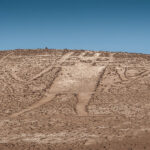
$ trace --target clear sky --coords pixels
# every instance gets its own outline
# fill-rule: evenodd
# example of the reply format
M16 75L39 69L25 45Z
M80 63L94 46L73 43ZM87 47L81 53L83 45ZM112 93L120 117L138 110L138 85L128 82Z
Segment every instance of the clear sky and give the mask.
M64 49L62 48L75 49L102 50L113 51L122 51L144 53L150 53L150 0L0 0L0 49L3 50L7 49L30 48L43 48L46 46L49 48Z

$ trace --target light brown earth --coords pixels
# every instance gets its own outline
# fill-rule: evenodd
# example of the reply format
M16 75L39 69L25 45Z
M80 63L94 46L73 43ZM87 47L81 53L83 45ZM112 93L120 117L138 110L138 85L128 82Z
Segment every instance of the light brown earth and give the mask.
M24 50L0 51L0 150L150 150L150 62L150 55L139 54L100 52L77 50L36 50Z

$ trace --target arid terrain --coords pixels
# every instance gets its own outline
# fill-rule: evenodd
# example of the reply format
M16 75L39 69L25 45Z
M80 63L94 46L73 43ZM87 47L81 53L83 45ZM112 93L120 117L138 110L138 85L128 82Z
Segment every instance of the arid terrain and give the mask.
M0 54L0 150L150 150L150 55L131 53L133 54L125 53L105 52L99 51L99 52L79 50L52 50L46 49L42 50L38 49L36 50L23 50L1 51Z

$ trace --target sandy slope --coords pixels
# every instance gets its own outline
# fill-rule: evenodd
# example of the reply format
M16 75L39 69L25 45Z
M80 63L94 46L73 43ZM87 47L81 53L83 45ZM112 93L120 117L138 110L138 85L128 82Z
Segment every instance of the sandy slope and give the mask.
M28 149L75 149L108 149L112 150L129 149L140 150L145 149L149 149L150 145L149 141L150 125L150 66L150 55L121 53L98 52L88 51L52 50L18 50L14 51L0 52L0 121L0 149L4 150L7 149L13 150Z

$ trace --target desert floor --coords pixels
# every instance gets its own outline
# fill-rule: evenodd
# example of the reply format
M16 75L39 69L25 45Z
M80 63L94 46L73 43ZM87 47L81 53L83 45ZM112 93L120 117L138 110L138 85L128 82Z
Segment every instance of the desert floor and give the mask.
M150 150L150 62L150 55L138 54L102 52L87 51L81 50L48 50L23 50L1 51L0 54L0 150L146 150Z

